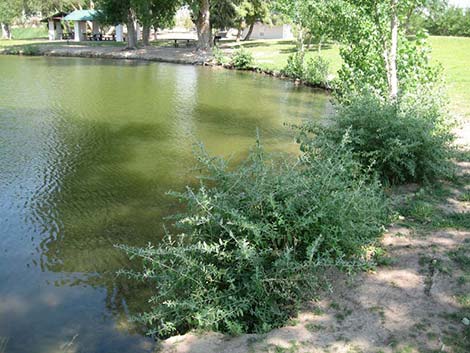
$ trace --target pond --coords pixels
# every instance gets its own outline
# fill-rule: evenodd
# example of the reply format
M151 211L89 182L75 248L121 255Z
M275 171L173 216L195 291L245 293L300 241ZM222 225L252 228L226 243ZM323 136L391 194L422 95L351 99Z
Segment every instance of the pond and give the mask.
M235 160L241 156L254 144L257 127L261 132L263 144L270 150L294 151L293 133L283 125L321 117L330 109L327 95L288 82L254 74L189 66L153 63L66 58L0 57L0 353L107 352L151 352L154 341L144 335L145 330L132 324L128 318L146 308L147 289L117 277L115 271L129 264L126 256L114 248L114 244L144 245L158 240L162 232L162 219L178 208L178 204L164 193L170 189L179 190L194 178L192 151L195 143L201 140L211 154L230 156Z

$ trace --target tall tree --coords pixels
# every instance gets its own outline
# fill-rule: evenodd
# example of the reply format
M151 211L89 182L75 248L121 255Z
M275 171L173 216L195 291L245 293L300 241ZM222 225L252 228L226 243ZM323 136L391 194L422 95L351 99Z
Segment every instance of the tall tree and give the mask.
M136 9L139 20L143 27L142 40L145 46L149 45L150 30L152 26L156 28L164 28L173 24L175 15L178 8L181 4L181 0L144 0L136 2Z
M311 19L316 15L311 12L313 8L311 3L316 1L314 0L276 0L274 3L274 9L281 14L292 23L294 24L297 30L298 42L299 47L301 52L305 51L304 50L304 46L306 33L308 30L308 24Z
M391 100L395 100L401 89L405 90L416 82L423 81L416 79L419 74L423 79L430 78L435 74L430 69L425 51L421 50L424 38L423 34L418 34L416 40L406 37L406 19L409 12L424 5L427 0L332 0L328 2L329 12L336 15L329 18L329 26L343 45L340 50L344 63L339 73L341 80L344 84L344 89L360 90L365 89L374 91Z
M22 8L23 3L19 0L0 0L0 23L2 31L2 39L11 39L11 25L14 20L21 15L23 7Z
M210 5L210 16L211 28L219 29L232 27L236 25L237 13L237 4L240 0L211 0Z
M187 0L187 4L188 4L191 10L193 17L193 22L195 22L198 36L197 47L198 51L205 51L210 49L212 45L212 36L210 18L210 0Z
M270 1L262 0L243 0L237 7L237 11L239 15L239 23L243 22L248 26L248 30L247 34L243 40L249 40L253 31L256 22L267 23L271 23L270 10Z
M114 25L118 23L126 23L127 29L127 49L133 49L137 48L137 32L136 28L137 22L137 14L136 9L139 4L139 0L99 0L96 4L99 11L100 22L106 23Z

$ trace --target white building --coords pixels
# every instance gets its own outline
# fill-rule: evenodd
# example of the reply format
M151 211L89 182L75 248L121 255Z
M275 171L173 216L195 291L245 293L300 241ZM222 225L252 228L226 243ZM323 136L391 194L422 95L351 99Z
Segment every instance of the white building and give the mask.
M293 39L294 35L292 30L292 26L288 24L276 25L269 25L258 22L254 25L253 31L249 39ZM246 28L243 32L242 37L244 37L247 35L249 28Z
M448 4L451 6L464 9L470 9L470 0L449 0Z

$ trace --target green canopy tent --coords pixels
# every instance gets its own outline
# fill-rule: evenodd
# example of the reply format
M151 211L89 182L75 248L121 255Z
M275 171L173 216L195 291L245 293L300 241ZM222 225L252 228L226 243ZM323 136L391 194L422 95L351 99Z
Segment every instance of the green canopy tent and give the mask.
M100 28L98 20L98 11L94 10L75 10L64 18L65 21L70 21L74 22L74 41L84 41L88 39L86 32L86 23L91 21L92 25L92 35L96 40L96 36L100 34ZM112 37L112 40L120 41L124 40L123 30L123 26L120 24L116 24L116 35Z

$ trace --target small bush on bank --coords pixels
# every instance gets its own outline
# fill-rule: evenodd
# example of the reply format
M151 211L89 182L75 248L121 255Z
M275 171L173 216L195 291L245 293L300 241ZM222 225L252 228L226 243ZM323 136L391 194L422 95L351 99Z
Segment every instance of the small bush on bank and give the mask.
M286 66L281 70L281 73L286 76L295 79L302 79L304 76L304 53L300 52L296 52L288 57Z
M301 52L296 52L288 57L287 63L281 72L284 75L291 78L301 80L309 84L316 85L327 85L328 81L329 67L329 62L321 56L316 56L305 61L305 55Z
M21 51L22 56L23 55L30 56L34 56L39 55L40 51L38 47L33 45L27 45L26 47L25 45Z
M370 168L375 172L385 181L392 184L397 184L409 182L428 182L437 178L449 176L452 170L450 159L452 150L451 145L453 138L451 127L447 122L438 104L431 101L433 97L405 97L400 101L390 103L371 95L353 97L347 105L341 106L329 125L325 126L304 126L301 143L305 148L312 144L319 146L325 143L341 143L344 134L349 134L348 145L352 150L356 159L366 168Z
M365 265L366 247L377 240L388 220L388 209L379 183L364 176L351 154L343 144L337 146L323 146L322 150L310 149L298 160L286 162L273 162L258 145L238 168L230 169L224 160L202 154L199 159L207 173L196 190L188 188L186 192L177 195L187 207L187 213L177 216L177 224L182 230L181 234L167 237L159 247L135 248L123 247L132 257L142 259L144 268L141 272L126 272L130 277L147 282L156 290L151 300L152 309L138 318L160 337L181 333L194 328L220 331L235 334L246 332L264 332L284 324L289 317L294 314L303 300L312 296L319 285L318 276L328 265L352 269Z
M7 54L12 55L20 55L31 56L35 56L40 54L40 51L38 47L34 45L27 45L23 46L15 46L7 49Z
M329 61L320 56L315 56L307 61L304 69L304 73L303 80L311 84L316 85L326 84L328 80L329 68Z
M217 65L224 65L229 64L230 60L230 58L226 56L222 50L218 47L215 47L212 49L213 57Z
M236 68L237 69L243 70L247 70L253 68L254 66L255 61L253 56L251 52L248 51L243 48L240 48L234 52L231 62L232 66Z

